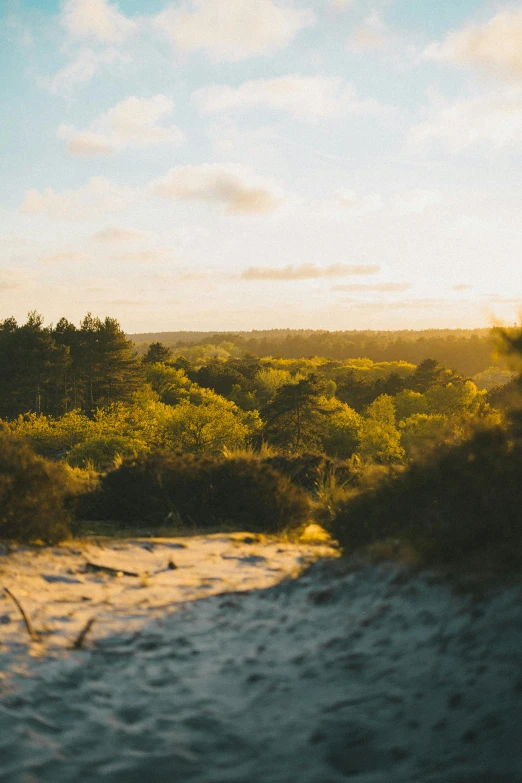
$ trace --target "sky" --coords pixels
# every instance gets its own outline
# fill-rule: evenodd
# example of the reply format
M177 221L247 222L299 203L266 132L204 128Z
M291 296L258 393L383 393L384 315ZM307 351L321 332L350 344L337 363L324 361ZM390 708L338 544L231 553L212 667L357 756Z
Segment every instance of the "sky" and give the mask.
M522 176L522 3L487 0L134 0L0 0L0 319L15 316L21 323L34 308L51 324L63 316L77 324L86 313L116 317L127 332L183 330L471 328L518 321L522 307Z

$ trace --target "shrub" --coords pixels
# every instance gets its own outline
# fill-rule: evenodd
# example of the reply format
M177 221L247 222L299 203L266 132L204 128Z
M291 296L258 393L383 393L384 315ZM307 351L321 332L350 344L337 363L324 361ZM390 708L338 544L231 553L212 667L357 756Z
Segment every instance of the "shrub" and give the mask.
M500 427L478 432L466 442L454 447L445 447L421 462L415 462L406 470L388 474L375 488L358 491L340 506L330 524L330 530L345 548L351 550L380 540L393 538L413 546L426 562L448 563L461 561L480 552L494 552L506 566L522 564L522 443Z
M63 467L37 456L28 444L21 441L4 429L0 429L0 538L28 542L40 539L46 543L53 544L66 537L68 530L69 513L68 506L71 493L67 475Z
M297 486L311 493L315 493L319 484L323 481L325 475L335 475L338 482L343 483L350 481L354 475L349 463L329 458L323 454L318 454L314 452L305 452L297 455L277 455L265 458L263 462L281 473Z
M271 467L256 460L243 458L227 459L189 454L154 453L125 460L120 467L102 478L99 491L92 496L90 508L83 507L84 511L100 518L122 521L132 525L147 523L160 523L169 519L202 528L225 525L255 531L274 532L290 527L296 527L307 522L309 510L308 498L304 492Z
M129 457L145 449L143 442L121 435L115 435L109 434L91 438L73 447L67 457L68 463L73 467L86 468L90 466L97 470L103 471L113 467L119 457Z

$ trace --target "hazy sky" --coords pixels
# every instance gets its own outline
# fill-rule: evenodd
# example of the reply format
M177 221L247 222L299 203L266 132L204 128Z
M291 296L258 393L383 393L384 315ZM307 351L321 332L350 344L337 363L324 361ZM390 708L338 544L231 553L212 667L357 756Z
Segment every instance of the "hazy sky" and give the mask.
M0 0L0 149L0 318L14 315L21 321L32 308L54 322L63 315L76 322L86 313L116 316L126 330L293 328L362 329L488 326L494 318L514 323L522 305L522 4L480 0L137 0Z

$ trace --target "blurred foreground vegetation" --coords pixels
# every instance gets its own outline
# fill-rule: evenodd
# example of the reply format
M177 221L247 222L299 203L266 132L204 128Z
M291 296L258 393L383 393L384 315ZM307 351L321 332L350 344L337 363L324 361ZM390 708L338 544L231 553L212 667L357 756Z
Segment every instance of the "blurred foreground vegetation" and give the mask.
M520 380L515 364L522 351L519 331L495 329L493 335L437 336L454 347L466 340L470 355L459 363L482 368L471 377L429 355L417 363L405 360L425 337L401 341L405 352L396 359L376 361L366 357L335 359L331 343L327 356L257 356L239 343L202 343L177 350L155 339L139 354L114 319L99 320L88 315L77 328L62 318L55 327L45 327L42 317L33 312L21 327L12 318L0 323L0 354L4 369L0 383L2 514L0 518L0 537L53 542L66 535L68 519L107 519L133 530L142 525L203 528L219 526L273 532L303 527L312 517L327 527L348 552L386 540L392 548L409 547L422 562L459 561L489 548L508 568L521 563L522 447L519 406ZM307 348L314 342L336 333L312 333L301 336ZM494 340L515 363L491 355ZM398 338L387 341L394 351L401 349ZM291 334L282 339L288 354ZM489 357L481 354L487 342Z

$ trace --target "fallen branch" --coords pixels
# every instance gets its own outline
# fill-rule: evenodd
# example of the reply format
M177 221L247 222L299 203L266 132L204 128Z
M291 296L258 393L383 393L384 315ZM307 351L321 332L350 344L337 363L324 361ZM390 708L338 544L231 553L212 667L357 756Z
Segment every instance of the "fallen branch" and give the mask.
M96 619L94 616L88 620L71 646L71 649L75 649L78 650L82 648L87 636L93 625Z
M141 573L129 571L123 569L94 563L90 561L86 561L86 567L90 570L96 571L100 571L112 574L116 576L126 576L139 577Z
M32 641L36 642L40 641L40 636L35 630L28 616L20 602L8 587L4 587L4 590L9 596L15 604L19 611L24 621L27 630Z

